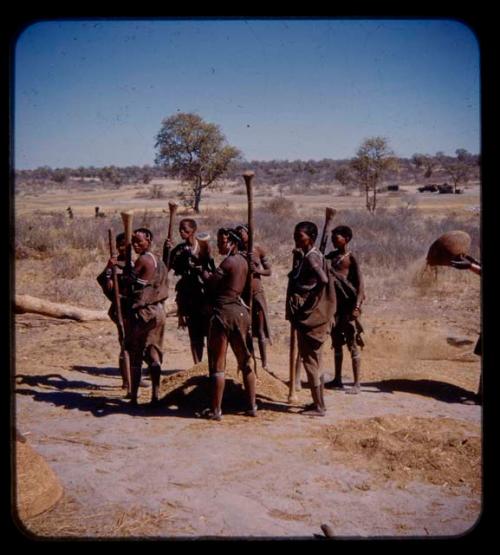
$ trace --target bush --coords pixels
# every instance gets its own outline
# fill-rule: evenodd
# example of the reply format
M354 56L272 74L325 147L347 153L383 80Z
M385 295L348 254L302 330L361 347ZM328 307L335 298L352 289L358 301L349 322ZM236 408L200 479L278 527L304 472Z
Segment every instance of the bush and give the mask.
M275 216L284 217L295 217L297 213L294 202L284 196L280 196L272 199L266 206L266 211L270 213Z

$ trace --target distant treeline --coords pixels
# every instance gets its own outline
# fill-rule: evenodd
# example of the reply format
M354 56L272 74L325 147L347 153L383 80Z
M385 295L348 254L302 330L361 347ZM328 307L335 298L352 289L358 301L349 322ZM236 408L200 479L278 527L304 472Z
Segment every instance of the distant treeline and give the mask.
M321 160L293 160L249 161L241 160L232 163L223 177L228 180L239 180L243 171L251 168L255 173L255 187L260 184L271 185L280 185L284 187L298 186L303 187L331 185L335 183L348 186L349 182L343 182L342 175L349 169L350 159L325 159ZM171 177L163 167L152 165L122 167L112 166L101 167L55 168L45 166L30 170L19 170L15 171L16 185L47 186L51 184L65 184L73 187L84 188L98 183L104 187L118 188L123 185L137 183L147 184L156 179ZM397 167L385 176L386 183L395 183L412 181L427 182L434 180L438 182L449 179L445 163L453 164L456 158L444 156L440 154L439 158L426 156L424 162L421 155L415 155L411 158L397 158ZM469 171L468 180L478 180L480 173L480 160L478 155L469 155L468 163Z

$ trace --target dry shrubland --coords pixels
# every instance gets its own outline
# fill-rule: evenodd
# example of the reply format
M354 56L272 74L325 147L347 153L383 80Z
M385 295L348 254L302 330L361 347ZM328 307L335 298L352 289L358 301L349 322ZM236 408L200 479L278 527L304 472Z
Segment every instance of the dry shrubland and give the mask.
M112 228L115 234L122 231L122 223L118 212L102 218L78 217L70 219L65 214L55 213L38 213L28 216L18 215L15 222L16 293L28 293L52 300L102 308L107 305L96 284L95 278L105 265L108 255L108 229ZM472 239L471 254L479 259L479 216L476 212L461 216L452 214L445 217L427 216L417 209L409 206L393 209L380 209L373 215L364 210L340 210L335 217L336 223L351 226L354 234L350 249L356 254L364 274L368 289L376 290L378 294L393 294L408 286L424 294L430 291L437 295L444 286L449 293L456 287L457 279L463 283L465 273L441 268L439 273L447 279L436 281L434 272L425 271L425 258L428 248L437 237L447 231L460 229L469 233ZM285 277L291 258L293 227L300 220L312 220L322 232L324 210L298 206L285 196L276 196L254 212L255 242L264 245L273 266L282 270L279 274ZM208 208L195 217L200 231L209 231L215 251L215 238L218 227L234 225L246 221L247 215L244 209ZM147 226L153 231L155 241L153 250L160 254L168 223L168 217L165 213L143 210L134 212L134 227ZM183 217L183 211L179 210L176 223ZM173 239L180 240L176 232ZM471 276L465 276L472 283Z

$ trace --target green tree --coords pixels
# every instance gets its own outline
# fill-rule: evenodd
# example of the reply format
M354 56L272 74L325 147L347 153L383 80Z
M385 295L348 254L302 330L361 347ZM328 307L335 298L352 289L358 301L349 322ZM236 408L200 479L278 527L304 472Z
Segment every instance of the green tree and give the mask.
M394 156L393 152L389 147L387 139L380 137L373 137L364 140L356 153L356 157L351 160L350 165L354 173L355 180L359 183L360 187L365 190L366 200L366 207L369 212L374 213L376 208L377 198L377 189L385 174L393 170L397 169L397 160Z
M157 154L155 160L156 164L165 168L170 176L179 177L188 188L188 204L198 213L203 190L214 186L219 178L225 173L232 162L240 157L240 153L238 149L227 144L226 139L218 125L206 122L199 116L193 113L179 113L163 120L161 129L156 138Z

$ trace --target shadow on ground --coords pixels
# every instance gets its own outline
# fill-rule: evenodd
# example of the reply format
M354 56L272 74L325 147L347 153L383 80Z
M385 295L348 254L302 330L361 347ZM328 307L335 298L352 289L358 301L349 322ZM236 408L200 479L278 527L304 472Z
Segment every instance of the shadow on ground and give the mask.
M465 401L475 401L477 397L475 393L458 386L444 382L426 379L415 380L405 379L389 379L375 382L370 382L369 385L379 389L380 391L388 393L403 392L415 394L434 398L439 401L450 403L462 403Z
M99 418L111 414L123 414L151 416L174 416L186 418L199 418L203 410L210 406L210 380L208 376L188 376L183 383L163 396L155 406L144 402L136 406L131 405L129 401L122 397L101 395L94 393L101 391L113 391L117 393L121 391L119 386L101 385L80 380L69 380L59 374L46 374L42 375L19 375L16 379L16 394L29 395L36 401L49 403L70 410L87 411ZM249 407L245 391L242 385L227 377L223 401L223 414L241 414ZM288 405L262 395L257 395L258 409L279 412L290 412ZM102 374L102 368L80 367L91 373L95 370ZM115 368L104 368L105 373L113 371L113 376L119 371ZM48 387L51 391L39 391Z

